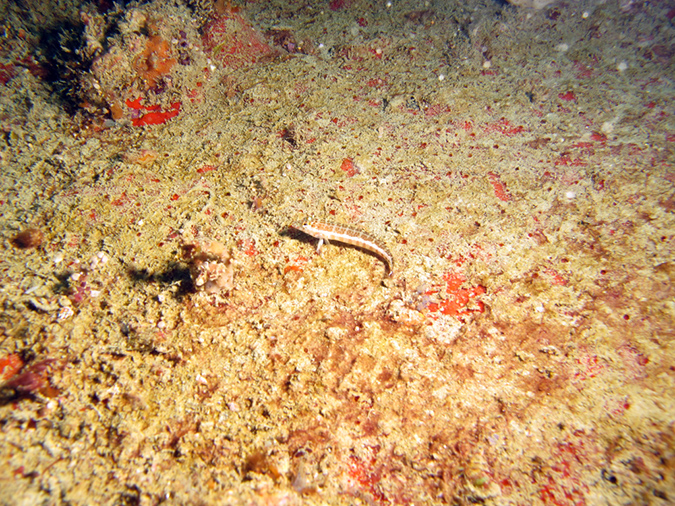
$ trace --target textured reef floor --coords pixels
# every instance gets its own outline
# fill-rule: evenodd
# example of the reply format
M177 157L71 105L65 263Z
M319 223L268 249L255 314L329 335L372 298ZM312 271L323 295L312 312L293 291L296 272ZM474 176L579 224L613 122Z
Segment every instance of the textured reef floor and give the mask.
M27 1L1 7L6 26L0 49L0 234L0 462L0 501L4 504L548 504L563 506L606 504L667 504L675 499L675 134L674 109L675 3L612 1L557 2L536 10L488 0L438 2L334 0L323 2L156 2L77 4ZM317 240L293 227L313 219L355 226L392 252L394 273L372 252L333 241L316 253Z

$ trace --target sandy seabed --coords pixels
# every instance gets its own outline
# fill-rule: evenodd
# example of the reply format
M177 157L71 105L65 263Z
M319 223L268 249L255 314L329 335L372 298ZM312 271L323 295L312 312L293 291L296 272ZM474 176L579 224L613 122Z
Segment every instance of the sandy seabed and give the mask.
M536 10L485 0L437 2L335 0L328 2L177 3L154 1L121 5L24 2L1 6L5 24L0 54L0 169L0 304L0 504L308 504L665 505L675 500L675 181L674 152L675 2L625 0L561 2ZM316 253L317 240L292 227L312 220L344 224L371 234L395 259L391 277L378 254L332 241Z

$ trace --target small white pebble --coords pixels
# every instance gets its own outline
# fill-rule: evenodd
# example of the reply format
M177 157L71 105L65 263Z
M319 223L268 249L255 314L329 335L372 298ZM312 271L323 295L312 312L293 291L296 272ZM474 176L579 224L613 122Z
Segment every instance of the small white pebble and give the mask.
M166 327L166 323L162 320L160 320L156 325L157 328L161 329L165 329Z
M54 256L53 261L54 264L58 264L63 261L64 257L62 254L58 254Z
M569 191L565 193L566 198L570 200L571 200L575 199L577 195L576 194L574 191Z
M100 290L91 290L90 292L90 296L95 298L100 296L101 292Z
M390 1L386 2L386 6L387 8L391 8L392 7L392 3L393 2Z
M438 80L441 81L443 81L444 80L446 76L443 74L439 74L438 76Z
M538 305L540 306L535 307L535 310L538 312L542 313L544 312L544 308L543 305Z
M63 307L58 311L57 316L57 321L61 322L73 316L74 312L72 308L67 306Z
M138 226L142 226L144 225L144 221L145 220L142 219L138 220L137 224Z
M565 43L562 43L555 46L555 50L561 52L565 52L569 50L569 45Z
M164 302L166 298L164 294L159 294L157 297L157 301L160 303L162 303Z
M77 281L79 280L81 276L81 272L74 272L70 277L71 280L73 281Z
M196 378L195 376L195 381L199 383L204 385L208 385L208 383L207 379L202 376L201 374L197 374Z
M628 66L626 62L624 61L622 61L618 64L617 69L618 71L622 73L627 70Z
M588 11L584 11L582 14L582 18L585 19L586 19L590 16L590 12Z
M487 60L483 62L483 67L484 69L488 69L491 68L491 61Z
M28 289L24 292L24 295L28 295L32 293L38 289L39 287L40 289L40 285L34 285L34 286Z

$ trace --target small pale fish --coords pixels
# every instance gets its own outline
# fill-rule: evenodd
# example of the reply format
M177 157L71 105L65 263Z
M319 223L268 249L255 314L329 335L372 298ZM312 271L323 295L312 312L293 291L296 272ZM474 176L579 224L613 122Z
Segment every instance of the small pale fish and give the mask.
M388 275L391 276L393 272L394 260L390 251L379 241L371 235L363 231L353 227L316 220L290 226L320 240L317 246L317 253L319 253L324 242L335 241L351 245L372 253L384 261L386 266Z

